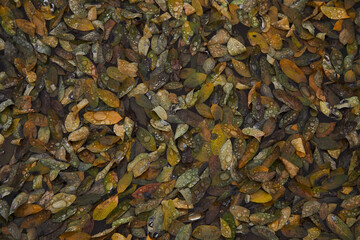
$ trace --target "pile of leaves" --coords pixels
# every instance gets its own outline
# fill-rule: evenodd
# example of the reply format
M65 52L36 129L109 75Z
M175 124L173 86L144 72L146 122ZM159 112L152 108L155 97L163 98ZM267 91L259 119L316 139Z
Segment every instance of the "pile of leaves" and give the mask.
M0 159L0 239L48 240L107 239L116 240L145 239L178 240L201 239L208 240L259 237L263 239L358 239L360 235L360 89L360 60L358 48L360 41L360 5L357 0L329 1L293 0L131 0L0 0L0 142L2 149Z

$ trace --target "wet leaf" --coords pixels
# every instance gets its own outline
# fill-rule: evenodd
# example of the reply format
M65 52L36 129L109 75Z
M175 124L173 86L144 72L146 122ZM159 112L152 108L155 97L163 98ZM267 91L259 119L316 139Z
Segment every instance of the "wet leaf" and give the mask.
M112 125L118 123L122 118L119 113L118 113L114 111L99 111L95 112L87 112L83 115L86 120L91 123L97 125Z
M46 209L51 211L52 213L56 213L65 208L70 206L76 199L76 195L69 194L65 193L58 193L47 203L46 208Z
M80 18L74 15L72 15L68 17L64 17L64 22L70 27L76 30L83 31L89 31L94 30L94 26L93 25L88 19L84 18Z
M349 18L348 14L347 14L345 9L337 7L335 7L321 6L320 9L323 14L327 17L331 19L336 19L334 20L343 19Z
M118 204L118 195L114 195L98 205L96 207L94 210L93 215L93 219L97 221L99 221L103 220L115 209Z
M122 74L128 75L130 77L136 77L137 75L138 67L134 64L128 62L128 61L120 59L118 59L117 62L119 72Z
M236 59L232 59L232 63L236 72L242 76L245 77L251 77L251 76L250 72L248 68L243 62L235 60Z
M209 225L202 225L198 226L193 230L192 235L193 236L198 239L217 239L221 236L221 232L220 229L215 226Z
M291 79L297 83L305 82L306 84L307 80L307 79L305 75L301 69L293 62L291 60L285 59L281 59L280 62L280 66L283 72Z
M168 2L168 6L170 13L174 18L179 19L183 11L183 1L181 0L169 0Z
M329 214L326 219L326 222L328 226L331 230L333 232L337 235L342 239L354 239L354 237L349 227L337 216L333 214Z
M156 149L156 143L154 137L145 129L140 127L137 131L136 134L138 139L145 148L149 151L155 151Z

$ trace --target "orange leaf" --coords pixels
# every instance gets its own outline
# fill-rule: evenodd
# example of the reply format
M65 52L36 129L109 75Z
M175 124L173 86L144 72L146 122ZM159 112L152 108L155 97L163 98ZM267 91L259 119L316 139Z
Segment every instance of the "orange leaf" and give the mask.
M26 217L26 216L34 214L40 212L43 208L41 206L34 204L25 204L16 209L14 215L17 217Z
M63 234L59 236L60 240L79 240L79 239L83 240L87 240L91 239L91 237L88 233L82 232L67 232L63 233Z
M236 72L242 76L247 77L251 77L251 75L249 69L243 62L233 59L232 58L232 63Z
M36 28L35 24L24 19L17 19L15 20L17 25L23 32L32 36L35 34L35 28Z
M337 7L335 7L321 6L320 9L323 14L327 17L331 19L337 20L341 19L345 19L350 17L347 13L345 9Z
M51 215L51 211L44 210L34 215L29 216L21 223L20 227L25 229L30 228L36 227L43 223L44 222L48 219L49 219Z
M302 82L306 83L307 81L307 79L304 73L295 63L288 59L281 59L280 62L280 66L283 72L291 79L297 83L301 83Z
M68 17L64 17L64 22L70 27L79 31L89 31L94 30L94 27L91 21L85 18L80 18L74 15Z

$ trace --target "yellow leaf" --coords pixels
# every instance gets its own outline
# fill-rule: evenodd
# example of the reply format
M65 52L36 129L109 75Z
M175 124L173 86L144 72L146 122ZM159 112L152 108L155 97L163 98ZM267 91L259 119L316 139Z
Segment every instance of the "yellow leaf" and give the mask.
M120 73L125 74L131 77L136 77L137 75L138 68L137 66L133 64L128 62L128 61L120 59L118 59L118 69Z
M269 46L266 40L260 33L256 32L248 32L247 38L248 36L249 41L252 46L259 45L260 48L262 53L267 53L269 48Z
M250 198L251 202L260 203L264 203L268 202L272 200L272 196L261 189L256 192L250 195Z
M94 27L90 20L89 20L85 18L80 18L74 15L73 15L69 17L64 17L64 22L70 27L76 30L83 31L89 31L94 30Z
M345 19L350 17L347 13L345 9L337 7L335 7L321 6L320 9L323 14L327 17L331 19L337 20L341 19Z
M118 193L120 193L124 192L131 183L133 178L133 176L131 172L128 172L124 174L121 178L118 183L117 190Z
M97 206L94 210L93 215L93 219L97 221L99 221L103 220L115 209L118 204L118 195L114 195L114 196L108 199Z
M216 124L212 131L212 135L216 136L216 138L213 138L211 141L211 150L214 155L219 155L221 148L224 145L228 138L226 133L223 130L221 125L220 124Z
M198 16L202 16L203 14L203 10L201 4L199 0L192 0L192 5L195 9L196 13Z

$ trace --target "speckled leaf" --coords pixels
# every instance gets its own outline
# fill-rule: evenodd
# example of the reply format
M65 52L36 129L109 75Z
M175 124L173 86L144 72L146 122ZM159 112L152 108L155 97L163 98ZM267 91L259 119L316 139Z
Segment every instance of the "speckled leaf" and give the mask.
M156 149L156 143L154 138L146 129L139 127L136 133L136 136L137 138L144 147L149 151L155 151Z
M169 0L168 2L168 6L170 13L174 18L179 19L183 11L183 1L181 0Z
M329 214L326 219L327 226L331 229L330 230L340 237L341 239L346 240L350 240L354 239L354 238L353 234L350 229L337 215L333 214Z
M162 202L162 208L164 220L163 223L163 229L168 230L169 227L173 220L174 220L179 216L179 212L178 211L175 207L173 200L169 199L171 200L166 200Z
M234 59L232 59L232 63L234 68L237 73L244 77L251 77L251 74L248 67L242 62Z
M216 124L211 133L212 134L211 139L211 149L213 154L218 155L220 154L221 148L225 143L227 140L227 136L225 132L223 130L221 125L220 124Z
M118 59L118 69L120 73L127 75L130 77L136 77L137 75L138 68L137 66L133 64L128 62L128 61L120 59Z
M332 7L324 6L324 5L320 7L321 12L327 17L331 19L335 19L336 20L341 19L345 19L350 17L347 13L345 9L338 7Z
M308 217L316 213L320 210L320 203L316 201L308 201L306 202L305 202L302 208L302 217Z
M86 120L91 123L95 125L112 125L118 123L122 118L119 113L118 113L114 111L104 111L90 112L91 111L87 112L83 115Z
M219 157L221 165L221 169L224 170L228 169L230 166L232 162L233 154L232 148L232 144L230 139L228 139L221 148L219 155Z
M13 213L14 213L15 210L20 206L24 204L28 200L29 196L27 193L21 192L23 193L21 193L16 196L12 202L12 203L9 210L9 215Z
M218 227L210 225L200 225L195 228L192 233L192 236L198 239L205 240L213 240L218 239L221 235L221 231Z
M56 213L65 208L70 206L76 199L77 198L76 195L64 193L58 193L48 202L45 208L53 213Z
M83 31L89 31L94 30L94 27L92 23L88 19L84 18L80 18L74 15L70 15L72 16L64 17L64 22L70 27L76 30Z
M193 182L195 182L199 179L198 174L198 170L196 169L190 169L186 171L186 172L179 176L176 182L175 187L177 188L181 188L185 187L189 184Z

